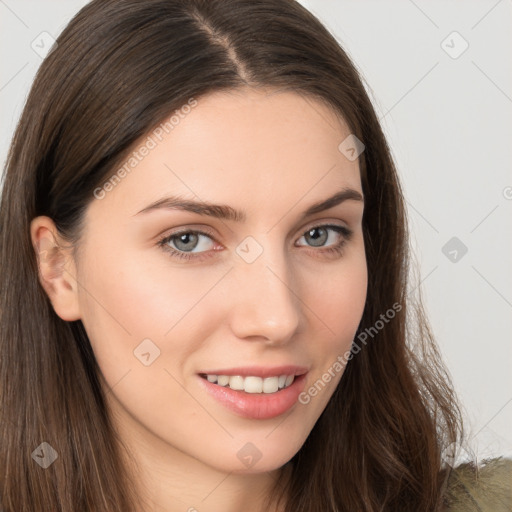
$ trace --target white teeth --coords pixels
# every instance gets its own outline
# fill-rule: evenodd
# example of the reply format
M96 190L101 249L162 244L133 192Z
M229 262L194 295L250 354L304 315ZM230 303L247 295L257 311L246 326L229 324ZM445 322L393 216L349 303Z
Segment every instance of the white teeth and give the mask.
M295 379L295 375L282 375L263 378L255 376L249 376L245 377L239 376L233 376L209 374L205 376L208 382L217 384L221 386L229 386L231 389L248 393L257 394L263 393L268 394L274 393L291 385Z
M245 378L244 385L244 391L248 393L262 393L263 389L263 378L259 377L250 376Z
M273 393L278 391L278 382L279 378L277 377L269 377L264 379L263 380L263 392L266 393Z
M219 375L217 379L217 384L221 386L227 386L229 383L230 377L228 376L223 375Z
M229 379L229 387L234 390L244 390L244 381L243 377L239 376L231 376Z

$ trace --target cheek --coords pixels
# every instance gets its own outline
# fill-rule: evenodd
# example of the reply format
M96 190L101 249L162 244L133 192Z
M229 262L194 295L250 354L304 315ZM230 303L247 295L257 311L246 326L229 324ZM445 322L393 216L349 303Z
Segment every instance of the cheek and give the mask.
M166 435L171 437L179 434L186 424L195 424L199 413L197 403L184 391L182 385L188 370L190 356L198 350L207 333L213 313L204 305L210 302L201 300L222 276L222 270L211 270L202 277L177 268L162 268L160 263L142 265L141 261L127 258L97 260L80 276L81 282L87 282L87 291L83 290L81 296L82 320L103 377L108 387L114 389L107 396L114 410L118 409L118 403L151 430L160 425L166 426ZM176 421L175 410L180 409L180 420ZM201 416L201 423L205 423L205 418Z
M336 386L342 377L347 362L346 354L350 350L365 307L367 291L367 268L363 250L359 250L340 263L336 268L326 272L322 279L324 286L319 286L318 275L307 284L308 296L308 301L315 313L315 330L317 334L314 338L314 350L311 354L315 361L315 366L308 380L306 391L311 399L314 395L316 407L319 411L326 405ZM308 390L310 386L315 386L310 395Z
M128 254L116 257L89 258L89 267L81 270L79 280L87 285L81 288L80 306L82 313L82 320L87 332L98 363L109 383L114 382L131 369L139 369L142 365L137 356L148 352L155 365L167 367L176 366L197 349L196 340L205 339L209 319L214 314L202 307L202 299L222 276L225 270L219 268L206 270L178 268L169 265L162 257L153 261ZM172 353L172 365L168 358ZM106 249L103 254L110 254Z
M343 263L333 270L327 270L321 278L317 275L309 280L306 286L308 291L306 301L316 313L317 321L331 336L332 341L344 345L343 341L349 338L351 340L356 331L362 316L365 304L367 291L367 271L366 262L363 254Z

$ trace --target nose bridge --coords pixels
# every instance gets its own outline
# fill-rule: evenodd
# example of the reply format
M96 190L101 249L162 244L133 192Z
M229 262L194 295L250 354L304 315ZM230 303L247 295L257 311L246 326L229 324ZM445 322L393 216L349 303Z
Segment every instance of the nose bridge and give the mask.
M234 269L237 289L231 324L236 335L241 338L253 336L266 338L274 343L284 342L292 336L297 329L300 321L300 303L293 276L293 270L290 266L283 249L278 243L272 243L267 236L265 242L257 242L249 237L238 246L237 251L240 257Z

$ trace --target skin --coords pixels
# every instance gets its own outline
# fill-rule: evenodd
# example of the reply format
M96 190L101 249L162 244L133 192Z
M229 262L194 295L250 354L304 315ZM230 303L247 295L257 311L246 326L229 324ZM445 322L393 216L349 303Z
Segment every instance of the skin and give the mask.
M204 392L196 372L204 368L292 364L308 367L305 390L315 383L352 344L366 300L367 274L362 227L363 201L350 200L301 220L301 214L311 205L346 187L362 192L358 161L349 161L337 147L351 133L347 125L324 104L292 92L244 89L201 97L196 107L115 187L100 200L93 198L86 212L85 229L76 261L49 217L36 217L31 224L32 241L40 256L40 278L56 312L65 321L82 320L104 378L108 404L121 437L138 464L131 466L149 511L207 510L211 512L257 511L281 467L300 449L342 377L342 370L305 406L297 402L289 412L276 418L261 420L241 418ZM135 215L151 203L170 194L231 206L246 212L247 218L243 224L173 209ZM213 238L201 237L194 254L211 255L201 260L179 260L157 245L159 237L184 229L211 229ZM354 232L339 255L324 252L344 237L328 229L329 238L319 248L307 233L311 228L327 224L346 226ZM147 337L160 349L160 355L147 367L134 354L134 349ZM250 264L235 253L238 245L250 235L264 251ZM261 452L261 459L248 469L236 455L248 441Z

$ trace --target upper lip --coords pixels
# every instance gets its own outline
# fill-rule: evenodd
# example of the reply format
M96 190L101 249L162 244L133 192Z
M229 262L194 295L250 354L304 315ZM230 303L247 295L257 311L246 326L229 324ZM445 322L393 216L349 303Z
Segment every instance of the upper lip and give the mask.
M247 376L255 376L263 378L268 377L284 375L292 375L299 376L308 372L308 368L304 366L290 365L283 365L279 366L268 367L258 366L252 366L240 367L225 369L214 369L197 372L201 375L215 375L238 376L246 377Z

